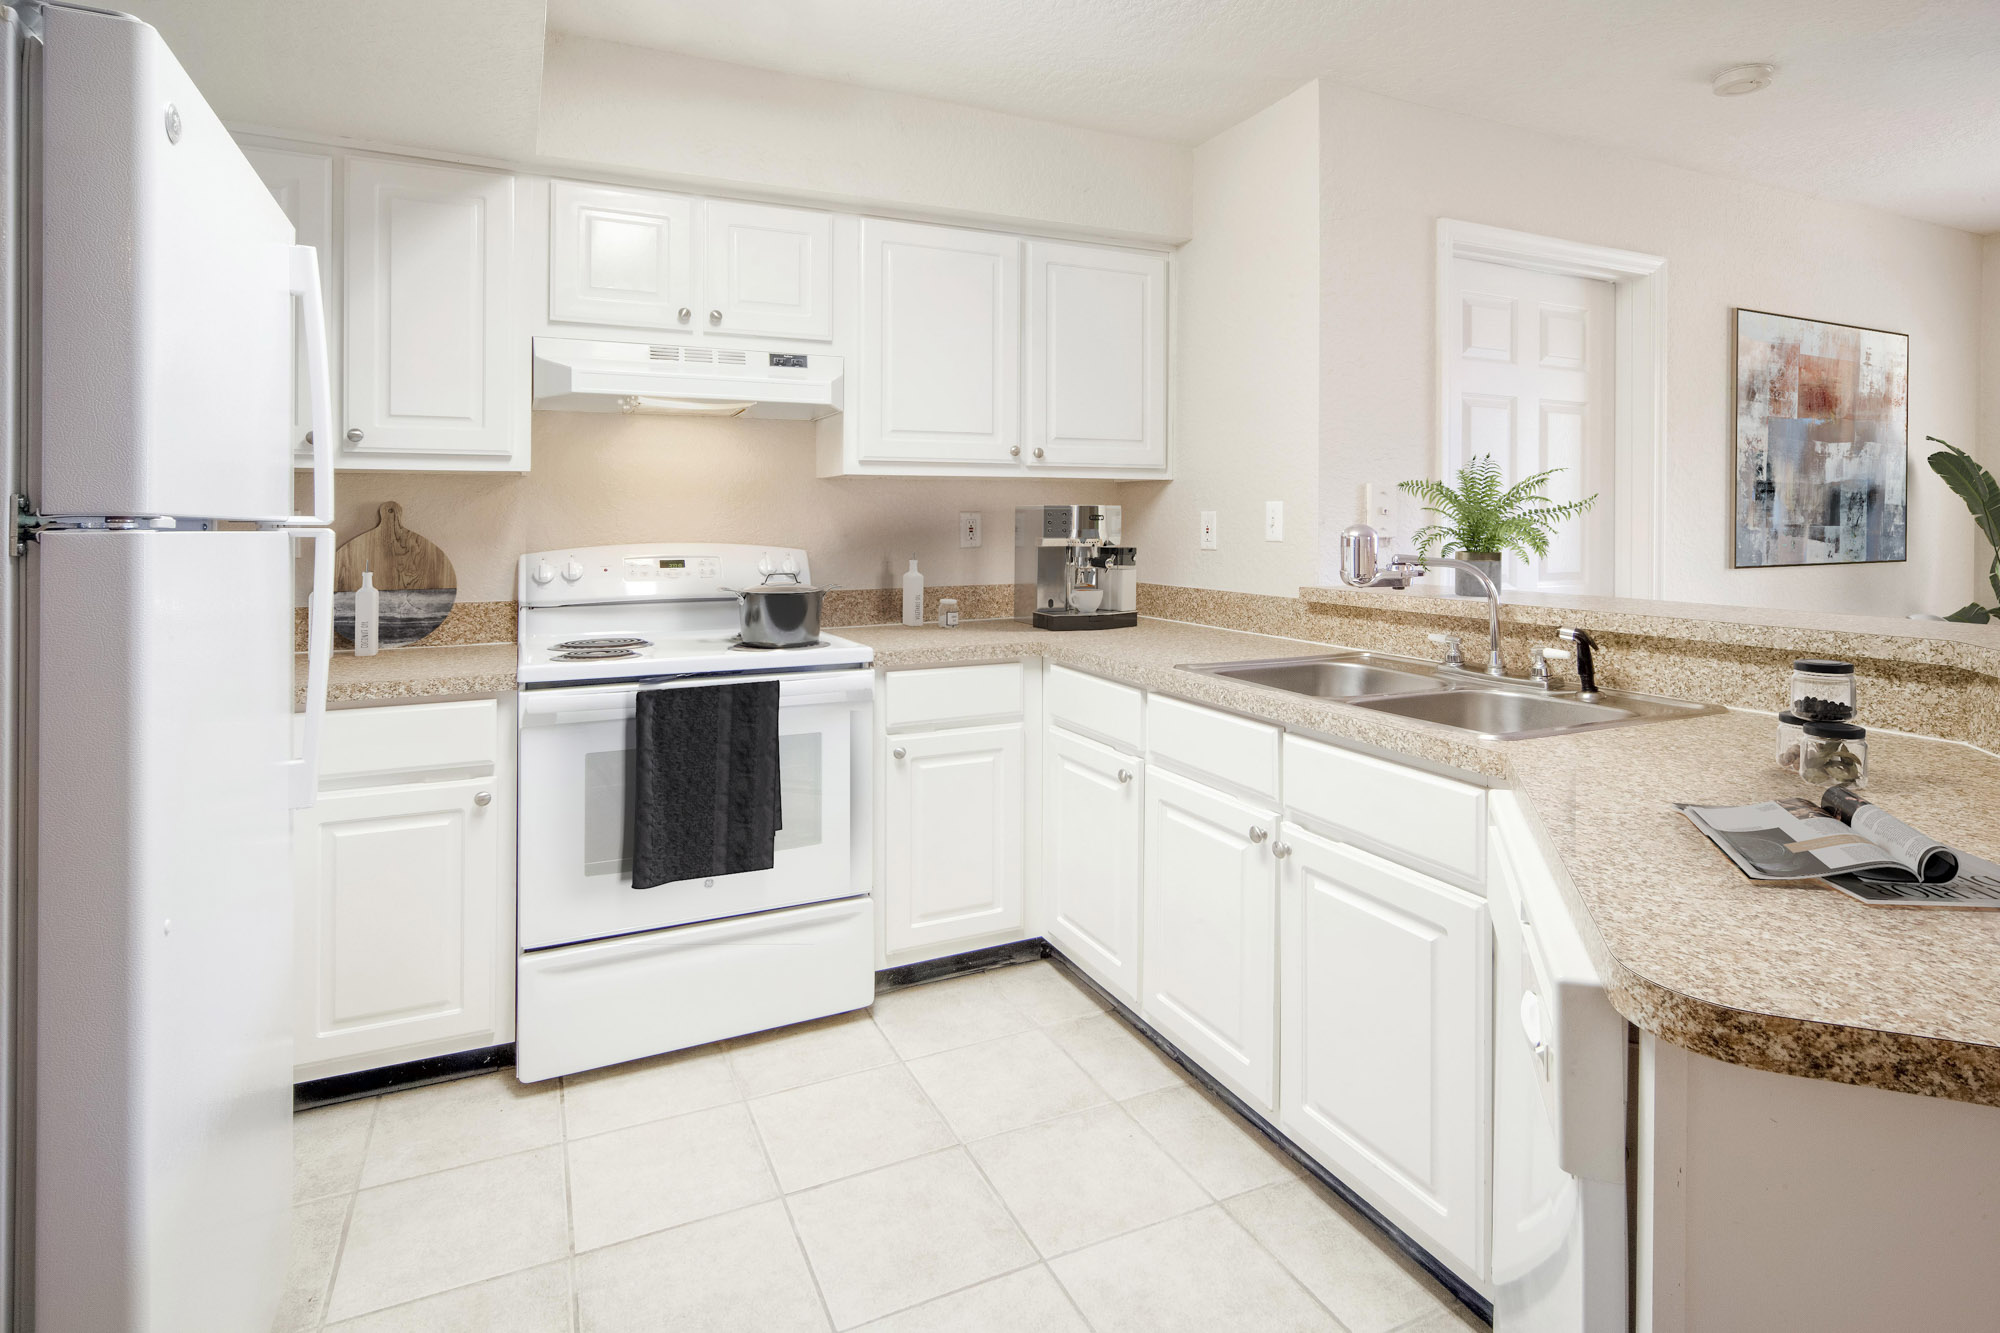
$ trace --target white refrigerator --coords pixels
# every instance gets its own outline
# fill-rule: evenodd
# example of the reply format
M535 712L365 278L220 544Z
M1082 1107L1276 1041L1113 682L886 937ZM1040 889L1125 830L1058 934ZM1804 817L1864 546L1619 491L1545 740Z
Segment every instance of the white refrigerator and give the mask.
M291 810L312 802L330 635L331 448L317 264L156 31L128 16L53 4L4 11L5 316L10 485L28 539L11 542L7 596L18 611L9 685L18 718L16 985L15 1325L49 1333L190 1330L266 1333L286 1271L291 1175ZM293 320L305 330L314 424L313 514L294 513ZM294 746L294 567L308 545L315 574L304 741Z

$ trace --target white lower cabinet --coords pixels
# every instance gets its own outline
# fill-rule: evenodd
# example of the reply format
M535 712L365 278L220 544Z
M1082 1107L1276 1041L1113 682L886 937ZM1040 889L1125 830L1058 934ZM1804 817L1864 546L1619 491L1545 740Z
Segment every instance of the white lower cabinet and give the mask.
M499 734L510 720L489 701L329 712L323 778L376 784L323 788L314 807L295 816L293 834L295 914L295 1079L301 1081L503 1043L513 1036L512 950L514 941L511 740ZM365 753L378 756L382 772L364 777L343 777L342 766ZM435 751L427 775L419 750ZM376 744L393 733L397 743Z
M1128 1003L1139 1003L1139 947L1145 775L1141 760L1052 726L1047 733L1044 753L1043 874L1048 906L1048 937L1071 961Z
M1362 851L1286 824L1280 836L1285 850L1281 886L1283 1085L1278 1124L1286 1134L1453 1266L1475 1277L1486 1273L1490 1144L1491 948L1486 903L1476 896Z
M1156 768L1148 777L1145 807L1144 941L1141 1012L1173 1042L1239 1095L1267 1112L1275 1105L1276 1037L1277 865L1271 842L1279 821L1270 811Z
M889 955L1019 930L1025 922L1024 851L1025 736L1021 721L1002 724L894 734L888 738L885 837L886 948Z

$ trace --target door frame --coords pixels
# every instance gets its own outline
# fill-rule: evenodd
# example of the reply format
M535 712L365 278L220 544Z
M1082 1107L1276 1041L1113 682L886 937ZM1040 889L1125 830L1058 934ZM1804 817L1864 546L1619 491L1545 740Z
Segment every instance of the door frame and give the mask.
M1448 336L1452 314L1448 307L1452 261L1469 259L1523 269L1611 282L1615 296L1613 543L1613 593L1622 598L1656 598L1661 574L1660 537L1665 425L1667 329L1667 261L1666 257L1576 242L1443 217L1437 223L1435 352L1437 399L1433 461L1434 476L1445 476L1454 375Z

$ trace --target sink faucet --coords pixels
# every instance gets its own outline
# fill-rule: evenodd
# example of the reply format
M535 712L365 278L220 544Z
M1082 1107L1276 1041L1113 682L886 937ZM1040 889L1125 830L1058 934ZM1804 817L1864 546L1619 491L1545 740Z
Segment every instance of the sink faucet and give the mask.
M1574 645L1580 699L1587 701L1595 699L1597 693L1594 680L1593 650L1596 646L1591 636L1581 628L1563 627L1558 629L1558 638Z
M1484 674L1502 678L1506 675L1501 659L1499 621L1499 591L1495 583L1477 564L1443 557L1410 557L1400 554L1391 555L1386 570L1379 568L1379 534L1369 525L1356 524L1344 529L1340 536L1341 576L1344 582L1355 587L1389 586L1400 589L1407 588L1409 579L1427 571L1430 566L1441 565L1468 572L1473 575L1484 589L1488 600L1489 624L1489 658Z

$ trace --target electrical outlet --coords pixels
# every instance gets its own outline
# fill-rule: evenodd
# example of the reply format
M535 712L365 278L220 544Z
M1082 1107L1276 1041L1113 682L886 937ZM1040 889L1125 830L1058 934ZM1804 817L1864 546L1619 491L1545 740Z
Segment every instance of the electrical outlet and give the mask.
M1267 542L1283 542L1284 505L1282 500L1268 500L1265 507L1264 536Z
M961 511L958 516L959 547L964 548L979 548L982 544L982 515L978 512Z
M1200 536L1199 545L1202 550L1218 550L1216 511L1200 511Z

